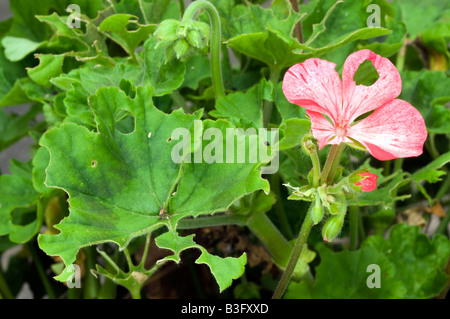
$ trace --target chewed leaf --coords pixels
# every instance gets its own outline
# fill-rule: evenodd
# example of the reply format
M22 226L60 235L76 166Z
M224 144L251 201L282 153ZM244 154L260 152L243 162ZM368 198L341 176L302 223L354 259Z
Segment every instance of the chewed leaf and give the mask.
M142 25L137 22L137 17L129 14L117 14L107 18L103 20L99 27L101 31L111 32L110 37L125 49L132 56L134 56L134 52L137 46L146 39L151 34L156 30L156 25L151 24L149 25ZM130 29L132 25L136 29L134 30Z
M156 238L156 244L161 248L168 249L174 252L174 254L167 257L160 261L172 260L178 263L180 262L180 258L179 254L184 250L191 248L197 248L201 250L201 255L196 261L197 264L206 264L210 269L219 286L221 292L231 285L233 279L239 278L243 273L247 259L245 253L238 258L230 257L224 258L210 254L206 249L194 242L194 235L190 235L185 237L181 237L175 232L170 231Z
M261 163L183 163L183 159L198 148L202 132L201 111L193 114L185 114L180 110L167 114L160 112L152 103L152 87L137 87L136 98L132 99L115 87L99 89L89 100L97 127L97 133L75 123L64 123L60 127L49 130L40 141L50 154L50 162L46 172L46 186L60 188L69 194L70 215L55 227L61 231L58 235L39 235L39 246L48 254L60 256L67 266L73 263L79 248L104 242L114 242L122 248L126 247L130 240L168 223L167 219L160 216L160 212L163 207L174 228L178 220L185 217L211 213L225 209L237 199L259 189L268 190L268 182L262 178L258 168ZM182 154L181 161L172 158L173 149L180 143L172 133L178 129L194 137L191 148ZM134 118L134 127L124 134L119 118L125 112ZM224 121L206 121L205 128L224 130L232 125ZM231 180L233 184L226 184L221 176L234 176ZM70 274L65 271L56 279L65 281Z

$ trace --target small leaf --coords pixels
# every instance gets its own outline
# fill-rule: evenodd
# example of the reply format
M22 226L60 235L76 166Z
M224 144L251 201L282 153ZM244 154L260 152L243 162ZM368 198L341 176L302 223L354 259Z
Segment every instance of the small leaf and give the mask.
M52 84L50 81L50 79L57 76L62 73L62 66L64 59L64 55L44 55L40 54L42 55L37 55L37 57L40 61L39 65L34 68L28 69L27 72L30 78L36 83L49 88Z
M181 237L176 233L168 232L162 235L161 235L156 238L156 244L161 248L172 250L175 254L164 258L160 262L167 260L171 260L179 263L180 259L179 255L183 250L191 248L196 248L200 249L202 253L196 261L197 264L205 264L209 267L219 286L221 292L231 285L233 279L239 278L243 273L247 259L245 253L238 258L230 257L222 258L211 254L203 247L195 243L193 239L194 235L190 235L185 237Z

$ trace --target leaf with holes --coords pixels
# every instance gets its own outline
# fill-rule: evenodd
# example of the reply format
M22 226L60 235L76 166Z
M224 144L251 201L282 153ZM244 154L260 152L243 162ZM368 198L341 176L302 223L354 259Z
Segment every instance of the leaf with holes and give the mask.
M135 98L131 99L116 87L99 89L89 100L97 126L96 132L72 123L64 123L60 127L49 130L41 139L41 143L50 152L50 161L47 171L46 186L61 188L69 194L70 215L55 227L62 232L56 236L40 235L38 240L41 248L48 254L60 256L67 266L73 263L79 249L86 246L106 242L115 242L123 250L133 238L165 225L175 229L178 219L201 214L209 214L225 209L237 199L258 189L268 190L268 183L262 178L258 168L262 163L212 163L188 161L186 156L200 149L201 133L209 128L219 132L225 132L227 128L233 128L230 123L223 121L200 121L201 111L188 115L179 110L166 114L156 109L152 103L152 87L138 87ZM128 132L121 132L120 120L124 112L134 119L134 124ZM71 274L65 270L57 279L65 282ZM177 131L194 137L178 141ZM169 219L160 217L160 210L165 208L165 214ZM205 144L202 149L206 155L205 149L212 146ZM175 153L183 148L183 154ZM185 145L191 146L184 152ZM67 174L60 174L63 169Z

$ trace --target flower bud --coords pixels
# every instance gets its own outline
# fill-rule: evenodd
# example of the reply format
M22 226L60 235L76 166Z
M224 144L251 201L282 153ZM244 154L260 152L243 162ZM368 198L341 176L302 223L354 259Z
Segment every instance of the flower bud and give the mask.
M324 241L330 242L334 240L337 237L341 230L343 225L345 216L345 212L342 213L337 215L332 215L326 222L322 229L322 234Z
M361 187L361 191L366 192L370 192L376 189L377 185L377 180L378 176L375 174L368 172L359 174L359 175L365 178L360 181L354 184Z
M178 39L177 30L180 24L180 21L171 19L166 19L161 22L155 32L156 37L158 42L162 41L171 44L169 43Z
M377 185L377 181L378 175L365 171L361 172L359 171L355 171L349 178L350 187L356 191L361 192L359 191L366 192L370 192L376 189Z
M324 215L324 212L321 203L320 198L317 193L316 195L315 202L314 206L312 210L312 214L313 224L316 225L321 221Z
M311 135L313 134L305 134L303 137L301 145L304 152L308 155L312 155L318 148L317 142L315 138Z
M189 44L187 40L185 39L179 39L175 44L174 49L177 59L180 59L186 55L189 50Z
M347 209L347 200L345 196L343 191L341 191L337 193L332 195L328 195L327 197L328 201L328 205L327 207L330 213L334 215L342 214L346 214L345 213Z

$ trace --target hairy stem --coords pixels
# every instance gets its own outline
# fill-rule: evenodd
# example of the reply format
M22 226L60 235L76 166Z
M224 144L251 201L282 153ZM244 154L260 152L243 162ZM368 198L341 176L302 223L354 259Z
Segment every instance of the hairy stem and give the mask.
M273 102L271 101L264 101L263 110L263 127L266 128L269 126L272 113L273 106ZM270 75L269 79L272 83L276 85L278 82L280 75L280 70L276 67L271 66L270 71Z
M287 267L289 257L292 251L292 247L286 239L265 213L257 213L252 215L248 221L247 225L252 232L256 235L270 253L275 263L279 266L283 268Z
M0 264L0 295L3 296L4 299L14 299L14 297L8 286L2 270Z
M272 174L271 179L271 188L274 193L276 198L275 209L279 221L281 225L282 230L286 236L290 239L294 237L285 212L282 200L280 186L280 176L277 172L276 174Z
M305 246L313 223L312 214L312 209L313 205L311 205L306 215L305 219L303 223L290 258L287 266L273 294L272 299L281 299L289 283L296 266L304 247Z
M207 12L210 18L211 24L211 38L210 45L211 59L210 57L211 65L211 69L212 81L215 93L216 99L225 96L225 92L222 75L220 60L221 38L221 26L220 17L218 12L216 8L209 2L205 0L199 0L192 3L187 7L182 19L182 22L188 20L193 19L197 11L203 9Z
M330 152L324 166L320 179L320 184L327 183L331 183L335 176L336 170L339 164L340 160L340 158L345 147L345 143L341 143L337 145L336 144L332 145L331 148Z
M358 239L359 218L359 207L357 206L350 206L349 209L349 217L350 231L350 235L349 250L353 251L357 249Z
M47 294L50 299L56 299L56 295L51 285L45 272L44 268L38 255L38 253L32 242L31 242L27 244L27 246L32 256L35 265L39 276L41 280L45 290Z

